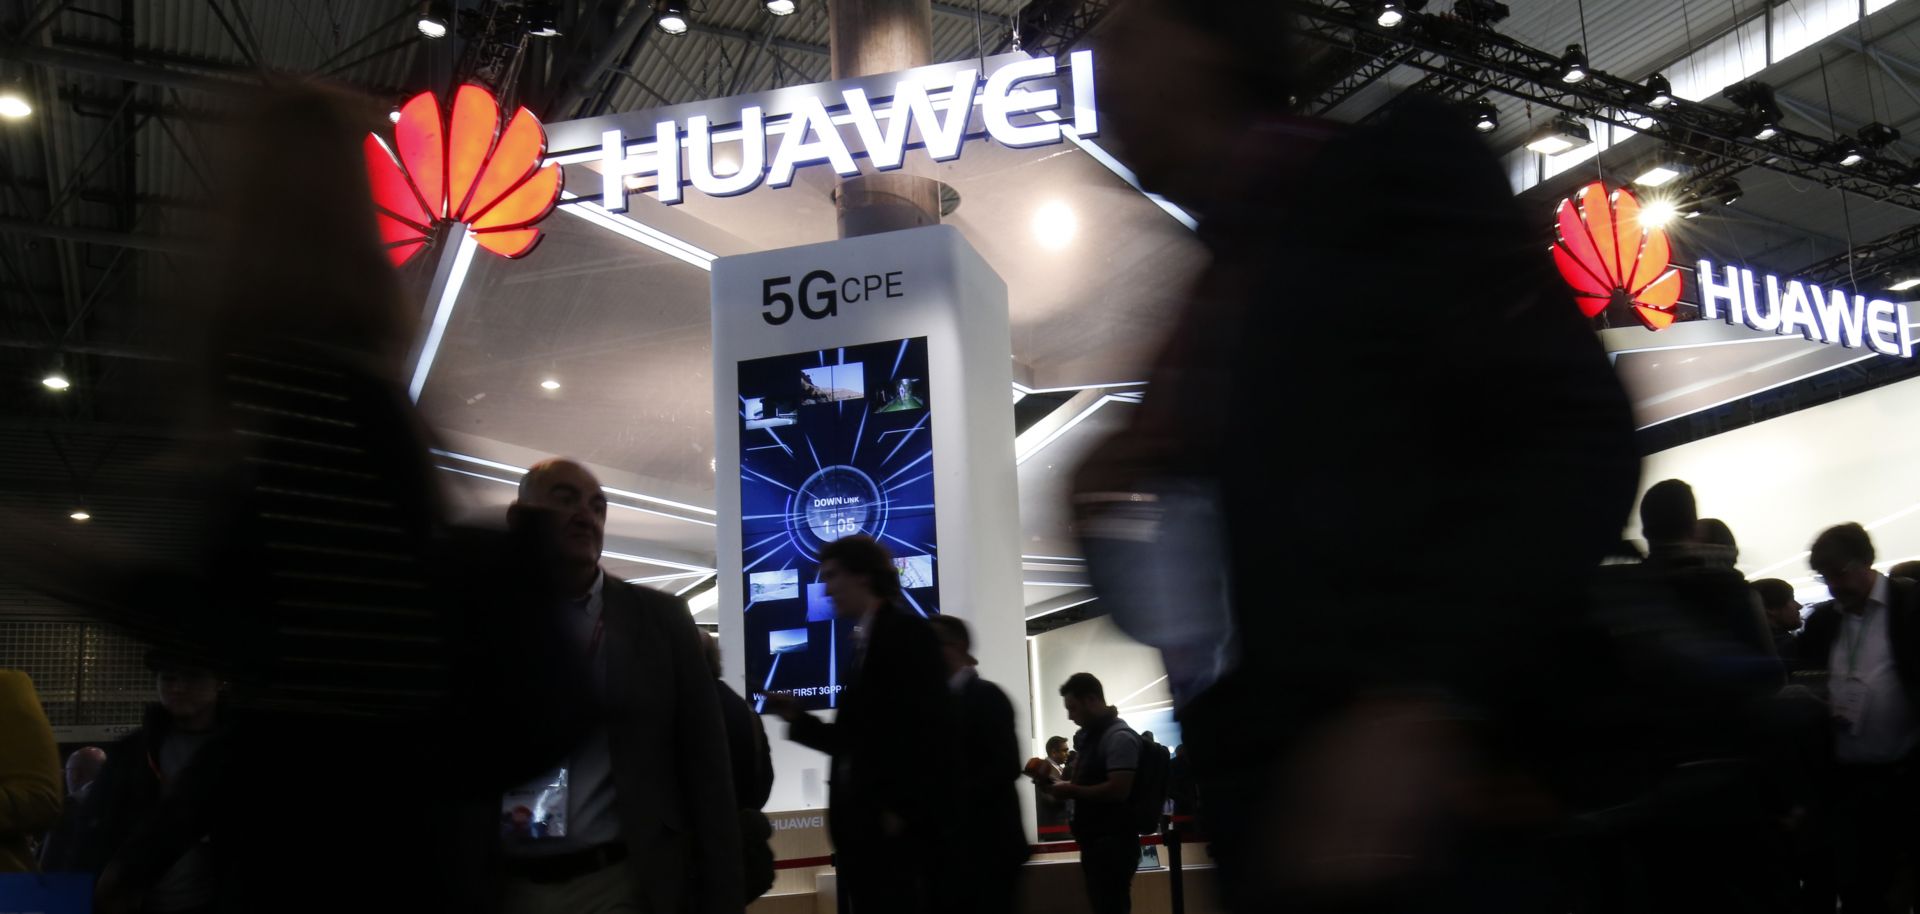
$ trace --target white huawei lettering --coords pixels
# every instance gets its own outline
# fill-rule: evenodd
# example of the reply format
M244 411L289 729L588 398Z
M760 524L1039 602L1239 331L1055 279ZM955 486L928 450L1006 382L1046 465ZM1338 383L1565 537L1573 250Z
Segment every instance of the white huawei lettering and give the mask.
M1808 340L1854 348L1865 347L1884 355L1904 358L1913 356L1914 344L1907 303L1897 304L1856 294L1850 298L1842 289L1827 289L1795 279L1784 281L1776 275L1756 275L1752 270L1731 266L1718 270L1710 260L1700 260L1697 273L1703 318L1743 324L1752 329L1784 336L1798 335Z

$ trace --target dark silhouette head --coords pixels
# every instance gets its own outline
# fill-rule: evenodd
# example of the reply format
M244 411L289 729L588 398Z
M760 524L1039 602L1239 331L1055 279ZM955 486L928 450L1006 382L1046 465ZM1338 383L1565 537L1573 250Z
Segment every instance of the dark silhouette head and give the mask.
M1702 518L1696 523L1695 539L1702 543L1724 547L1738 553L1737 542L1729 526L1722 520L1715 518Z
M1649 545L1690 542L1695 538L1698 520L1697 509L1693 491L1686 482L1676 479L1670 479L1654 484L1643 497L1640 510L1642 532Z
M1059 689L1070 720L1084 727L1090 722L1099 719L1107 710L1103 684L1091 673L1079 672L1071 675Z
M905 604L899 581L899 573L888 550L871 537L856 534L828 544L820 553L820 577L835 605L836 612L844 617L857 618L881 605L901 607Z
M1048 758L1056 764L1063 764L1067 759L1070 749L1069 741L1065 737L1056 735L1049 738L1046 744L1046 751Z
M1817 536L1810 550L1809 564L1813 571L1822 578L1835 599L1849 609L1859 608L1870 596L1878 574L1871 566L1877 555L1868 532L1859 523L1847 523L1828 528Z
M1751 586L1758 597L1769 621L1775 628L1791 632L1801 625L1801 604L1797 601L1793 587L1786 581L1775 578L1756 580Z
M953 616L941 614L929 617L929 621L940 641L950 674L955 674L965 669L977 666L978 662L971 654L971 640L969 630L965 622Z
M1920 560L1912 560L1898 563L1890 567L1887 573L1889 577L1903 578L1911 581L1920 582Z

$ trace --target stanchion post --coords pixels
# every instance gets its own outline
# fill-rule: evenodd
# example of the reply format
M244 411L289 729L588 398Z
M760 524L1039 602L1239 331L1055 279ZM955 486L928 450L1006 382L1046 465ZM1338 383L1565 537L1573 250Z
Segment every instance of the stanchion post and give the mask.
M838 870L837 853L830 856L835 872L835 895L836 907L838 914L851 914L852 911L849 894L844 883L843 874Z
M1171 914L1185 914L1184 896L1184 883L1181 841L1178 826L1172 822L1171 817L1163 815L1161 822L1162 844L1166 847L1168 855L1169 882L1171 895Z

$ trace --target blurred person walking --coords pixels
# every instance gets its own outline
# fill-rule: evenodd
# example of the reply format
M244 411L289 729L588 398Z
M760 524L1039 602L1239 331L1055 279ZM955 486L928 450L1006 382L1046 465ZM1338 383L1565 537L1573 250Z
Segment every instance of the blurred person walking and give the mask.
M608 502L597 478L578 462L554 457L530 466L508 511L509 525L543 547L564 625L572 632L579 665L594 683L593 724L581 742L539 777L500 796L502 862L506 877L500 907L508 914L598 914L633 910L706 913L744 910L741 837L727 733L703 641L683 600L609 577L600 567Z
M83 806L106 760L106 752L97 746L86 746L69 754L65 764L66 800L60 820L42 842L38 857L41 869L49 871L66 871L77 867L77 843L83 822Z
M744 897L750 902L772 888L775 876L775 862L770 843L772 836L771 823L762 811L769 798L775 779L769 744L761 721L744 698L725 682L718 635L704 635L707 663L713 678L726 732L736 802L738 806L743 858Z
M1013 706L1001 688L978 676L977 661L971 653L971 635L965 622L947 614L928 619L941 643L954 707L954 733L959 755L955 809L959 816L952 838L955 855L946 868L946 910L959 914L1007 914L1018 910L1017 891L1021 868L1030 856L1017 791L1021 772L1019 742Z
M1915 865L1916 837L1913 813L1920 798L1914 753L1920 738L1920 586L1903 578L1889 578L1874 570L1875 549L1868 532L1858 524L1848 523L1825 529L1813 542L1809 563L1834 598L1815 606L1797 643L1804 667L1827 672L1834 766L1829 777L1841 903L1847 914L1874 914L1896 911L1891 895L1902 872Z
M32 681L24 671L0 668L0 756L0 874L27 873L36 868L31 846L34 838L56 823L61 813L60 769L57 743Z
M1127 914L1132 910L1131 885L1140 860L1140 823L1136 815L1135 790L1144 742L1120 717L1117 709L1107 704L1102 683L1090 673L1080 672L1069 677L1059 690L1069 719L1080 726L1073 739L1080 763L1072 781L1050 786L1049 793L1073 803L1071 826L1073 837L1080 848L1080 861L1090 909L1096 914Z
M1196 214L1211 257L1158 360L1131 426L1098 449L1074 480L1074 510L1096 586L1119 626L1162 652L1200 791L1210 799L1207 827L1230 911L1372 902L1402 910L1534 910L1554 896L1545 833L1555 824L1542 782L1573 745L1567 699L1581 684L1562 652L1597 563L1616 545L1638 479L1630 408L1599 344L1542 250L1539 221L1515 202L1505 174L1460 111L1428 99L1405 97L1374 123L1353 128L1289 113L1302 88L1289 8L1258 0L1140 0L1119 7L1102 27L1102 114L1115 150L1147 186ZM1249 447L1242 400L1269 391L1294 392L1270 418L1295 428L1334 430L1307 447ZM1368 370L1354 371L1347 341L1368 351ZM1364 543L1400 543L1387 563ZM1180 111L1181 129L1165 129L1168 111ZM1483 573L1494 542L1499 573Z
M790 695L767 693L764 706L789 724L788 738L831 756L829 818L836 868L853 914L921 914L941 909L934 894L944 888L943 871L952 866L946 821L958 762L947 670L939 640L927 621L905 607L897 570L887 549L867 536L852 536L833 542L821 551L819 575L840 622L852 625L857 666L838 700L836 718L828 723L803 710ZM916 764L900 764L900 747L910 747Z

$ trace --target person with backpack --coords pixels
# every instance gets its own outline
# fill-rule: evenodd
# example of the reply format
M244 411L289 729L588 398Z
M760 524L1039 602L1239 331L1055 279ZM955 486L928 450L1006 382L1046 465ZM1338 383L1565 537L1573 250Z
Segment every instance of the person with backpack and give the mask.
M1106 701L1102 683L1090 673L1081 672L1071 675L1059 689L1069 718L1080 727L1073 739L1080 763L1072 780L1046 788L1057 798L1074 802L1070 825L1074 840L1079 844L1084 881L1092 914L1128 914L1131 910L1131 883L1139 862L1141 817L1136 810L1136 789L1149 779L1141 777L1140 765L1145 755L1141 738Z

